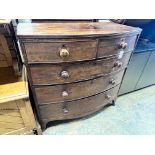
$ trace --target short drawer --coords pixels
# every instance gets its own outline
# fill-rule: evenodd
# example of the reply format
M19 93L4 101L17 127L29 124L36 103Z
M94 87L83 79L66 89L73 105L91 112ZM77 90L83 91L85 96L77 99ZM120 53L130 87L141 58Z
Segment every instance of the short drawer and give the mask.
M127 52L133 51L135 44L136 38L137 40L137 35L135 36L130 36L117 38L111 39L102 40L102 38L99 42L99 44L97 57L100 58L107 57L109 56L121 54Z
M34 85L40 85L57 84L61 84L65 83L76 82L88 79L94 78L94 77L109 73L120 69L127 65L129 59L131 54L131 52L124 54L122 58L120 59L119 59L116 57L111 58L107 59L96 60L87 62L73 63L61 64L57 65L51 64L46 64L30 65L30 72L33 86Z
M84 116L88 114L92 113L100 109L106 105L106 104L110 103L117 97L117 93L119 88L119 85L103 93L86 98L79 100L69 102L61 103L56 103L47 105L39 106L41 117L43 119L48 120L56 120L71 119Z
M124 72L124 70L122 70L115 73L112 73L108 75L101 77L96 78L91 80L74 83L60 85L52 86L43 86L35 88L36 96L37 96L38 104L54 103L58 102L62 102L80 99L100 93L117 85L120 83Z
M61 62L67 62L87 60L95 59L96 55L97 41L95 40L91 40L87 41L83 41L65 42L55 42L39 43L35 42L31 43L26 43L24 44L26 51L27 58L29 63L33 63L50 62L58 63Z

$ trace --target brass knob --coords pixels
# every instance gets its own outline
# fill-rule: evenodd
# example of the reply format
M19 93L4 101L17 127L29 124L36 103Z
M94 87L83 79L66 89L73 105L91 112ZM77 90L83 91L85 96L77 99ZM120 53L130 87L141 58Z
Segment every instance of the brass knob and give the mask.
M106 94L105 97L106 99L110 99L112 97L110 95Z
M68 78L69 77L69 73L66 71L62 71L61 73L61 77L64 78Z
M69 112L66 108L63 108L63 111L65 114Z
M114 79L112 79L108 82L113 85L116 83Z
M114 64L114 67L121 67L122 66L122 62L118 61L117 60Z
M60 57L63 58L67 58L69 55L69 51L67 49L63 48L60 50Z
M120 44L120 48L124 49L129 45L127 43L123 42L121 43Z
M68 92L67 91L63 91L62 93L62 97L68 97Z

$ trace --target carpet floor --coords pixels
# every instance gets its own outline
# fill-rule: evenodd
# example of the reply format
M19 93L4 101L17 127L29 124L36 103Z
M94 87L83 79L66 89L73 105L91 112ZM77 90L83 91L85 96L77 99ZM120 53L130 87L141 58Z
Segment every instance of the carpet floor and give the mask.
M118 97L117 101L115 106L110 106L101 110L98 112L85 118L79 119L77 119L73 121L64 121L60 123L58 122L50 122L47 129L42 133L45 135L145 135L143 134L150 135L155 134L155 86L151 86L144 89L142 89L132 93Z

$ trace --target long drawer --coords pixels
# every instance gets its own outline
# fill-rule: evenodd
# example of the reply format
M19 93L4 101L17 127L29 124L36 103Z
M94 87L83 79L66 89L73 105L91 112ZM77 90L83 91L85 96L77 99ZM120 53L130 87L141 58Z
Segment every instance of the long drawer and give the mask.
M39 104L41 105L50 103L63 102L80 99L83 98L97 94L109 89L117 85L121 82L124 71L124 69L107 75L105 76L99 77L91 80L74 83L60 85L48 86L43 86L35 87L35 92L37 97L38 103Z
M56 120L67 119L71 119L87 115L88 114L92 113L100 109L106 105L106 104L110 103L117 97L117 93L119 88L119 85L103 93L86 98L79 100L69 102L61 103L55 103L47 105L39 106L41 117L44 120Z
M96 60L87 62L75 63L55 64L43 64L33 65L29 65L31 80L32 78L32 84L35 85L41 85L58 84L62 84L66 83L82 81L88 79L94 78L94 77L109 73L115 71L119 70L125 66L126 66L130 57L131 53L132 52L127 52L129 53L124 54L122 58L120 59L119 59L116 57L111 58L107 59Z
M119 54L121 52L129 52L133 50L135 45L135 41L137 37L136 35L132 36L122 36L114 38L98 39L99 40L94 39L90 39L84 40L85 39L77 40L70 40L72 39L60 40L62 39L56 40L52 39L47 41L48 40L41 39L43 40L33 40L33 42L26 42L24 43L26 55L27 55L28 63L48 63L53 62L51 63L70 62L79 61L90 60L98 58L107 57Z

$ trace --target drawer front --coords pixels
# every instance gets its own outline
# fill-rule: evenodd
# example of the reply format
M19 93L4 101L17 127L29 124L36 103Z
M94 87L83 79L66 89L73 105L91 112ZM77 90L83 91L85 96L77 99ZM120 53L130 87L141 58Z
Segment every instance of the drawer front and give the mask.
M26 49L27 58L29 63L44 62L51 62L55 63L62 62L69 62L81 60L86 60L95 59L96 55L97 40L93 40L91 41L87 41L69 42L63 42L37 43L26 43L24 44Z
M99 75L105 74L109 73L113 71L116 71L123 67L128 63L131 53L130 52L125 54L124 54L122 58L120 59L116 58L118 57L102 60L96 60L88 62L84 62L69 64L71 63L66 64L62 64L56 65L50 64L30 65L30 72L32 79L32 84L37 85L56 84L60 84L74 82L81 81L87 79L93 78ZM118 62L122 63L122 65L118 65L120 64Z
M137 36L127 36L129 37L121 38L114 39L108 40L109 39L104 40L100 40L99 44L97 57L100 58L114 55L118 54L118 55L123 53L133 51L135 44L135 43Z
M93 96L79 100L74 101L70 102L60 103L56 103L47 105L39 106L41 117L43 119L56 120L69 119L81 117L94 112L100 109L104 106L109 103L117 97L117 93L119 88L119 85L103 93Z
M48 86L43 86L36 88L35 89L36 94L38 102L40 105L51 103L62 102L80 99L100 93L117 85L120 83L124 72L124 70L120 70L120 71L101 77L96 78L91 80L75 83L66 84L62 85Z

